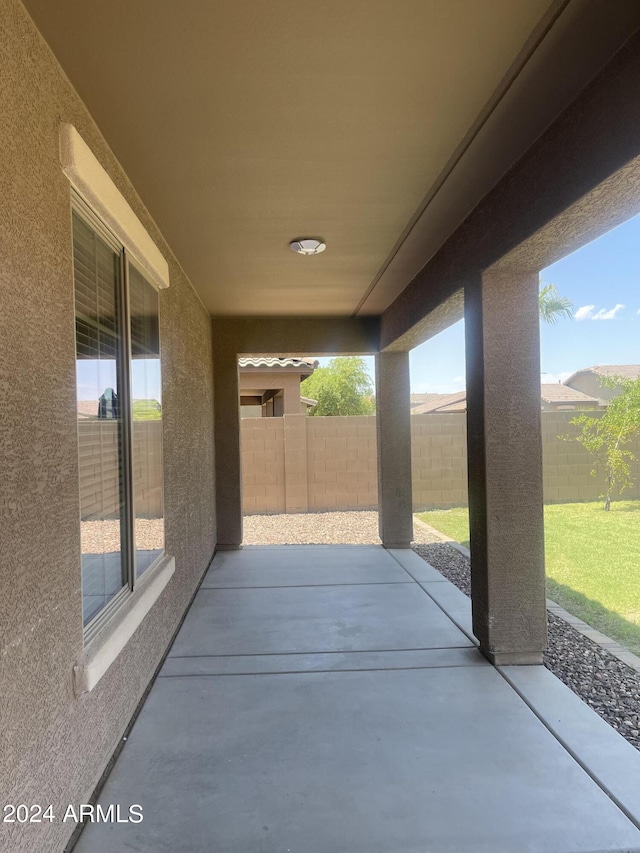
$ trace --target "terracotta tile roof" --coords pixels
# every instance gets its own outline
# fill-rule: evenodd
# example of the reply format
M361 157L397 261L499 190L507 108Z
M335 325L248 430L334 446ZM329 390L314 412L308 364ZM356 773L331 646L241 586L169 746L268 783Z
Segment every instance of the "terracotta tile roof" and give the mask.
M442 406L438 409L438 413L452 413L456 412L465 413L466 411L466 394L463 399L452 402L446 405Z
M577 371L565 381L566 385L579 375L587 373L591 373L595 375L605 377L618 376L625 378L634 380L640 378L640 365L599 365L581 369Z
M412 408L411 414L421 414L432 413L438 411L466 411L466 391L460 391L451 394L433 395L434 399Z
M411 414L466 412L466 390L446 395L434 395L434 399L411 409ZM541 385L541 400L548 403L583 403L598 404L598 399L559 383Z
M597 403L598 399L570 387L561 383L543 383L541 386L541 399L548 403L559 403L563 402L574 403Z
M244 357L239 359L239 364L241 368L294 368L299 367L305 370L317 368L319 363L316 359L309 357L273 357L259 356L257 357Z
M430 402L443 396L442 394L434 393L410 393L410 404L411 408Z
M77 413L79 418L97 418L99 404L98 400L82 400L77 402Z

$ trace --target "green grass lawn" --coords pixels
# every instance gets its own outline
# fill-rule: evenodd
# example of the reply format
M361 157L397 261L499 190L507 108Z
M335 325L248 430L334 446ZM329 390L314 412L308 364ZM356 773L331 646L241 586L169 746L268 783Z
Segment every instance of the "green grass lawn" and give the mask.
M601 502L545 506L545 541L548 596L577 617L621 643L635 653L640 655L640 501L619 501L613 503L610 512L604 512ZM419 519L469 548L468 512L465 507L449 510L418 513Z
M160 420L162 416L160 403L154 399L137 399L133 401L133 417L134 421Z

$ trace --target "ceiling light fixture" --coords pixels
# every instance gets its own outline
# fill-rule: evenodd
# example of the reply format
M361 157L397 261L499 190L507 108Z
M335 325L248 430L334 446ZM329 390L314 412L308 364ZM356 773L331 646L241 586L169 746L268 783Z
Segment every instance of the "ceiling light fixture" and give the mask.
M301 238L290 243L290 247L293 251L303 255L314 255L323 252L326 248L326 243L318 239L312 238Z

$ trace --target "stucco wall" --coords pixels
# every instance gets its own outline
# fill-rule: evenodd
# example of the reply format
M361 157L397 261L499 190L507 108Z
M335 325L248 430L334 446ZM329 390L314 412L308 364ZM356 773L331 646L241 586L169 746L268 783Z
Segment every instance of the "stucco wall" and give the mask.
M283 373L256 370L252 372L248 371L239 373L239 385L241 393L246 393L248 389L282 389L283 394L284 414L300 414L300 374L281 372Z
M306 481L301 482L299 466L290 484L299 491L306 487L307 502L303 510L315 511L373 509L377 507L376 434L375 416L367 417L308 417L304 419L306 430ZM466 438L466 415L462 413L415 415L411 416L413 505L415 510L466 505L468 500ZM243 507L245 514L278 513L287 511L287 475L285 463L286 436L282 417L269 419L247 419L242 422ZM544 498L546 503L596 501L603 490L603 478L591 476L592 460L582 446L574 441L565 441L561 436L575 436L579 430L570 423L576 412L542 412ZM633 487L622 494L624 498L640 498L640 462L632 465ZM640 439L629 445L640 459ZM299 499L295 511L301 511Z
M0 471L0 610L1 676L0 777L6 802L52 804L57 814L65 804L86 801L117 744L213 552L215 543L211 321L112 153L18 0L2 0L0 19L0 199ZM117 660L91 693L74 698L71 669L83 649L80 558L78 442L76 424L72 253L69 184L58 164L58 134L61 121L74 124L145 225L170 264L171 286L160 299L163 390L166 548L176 559L176 574ZM45 852L61 850L74 825L56 823L0 825L0 850Z

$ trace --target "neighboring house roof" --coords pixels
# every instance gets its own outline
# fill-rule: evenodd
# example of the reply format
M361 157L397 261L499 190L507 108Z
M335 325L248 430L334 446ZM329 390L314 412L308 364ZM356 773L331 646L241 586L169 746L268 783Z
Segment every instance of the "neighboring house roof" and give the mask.
M561 383L555 383L551 384L543 383L541 386L541 398L544 402L551 403L598 403L598 399Z
M431 392L432 393L410 393L410 405L412 409L420 405L433 401L433 400L441 398L444 395L440 394Z
M270 369L287 368L299 368L302 370L313 370L318 367L319 363L316 359L309 357L271 357L259 356L257 357L243 357L239 359L240 368L266 368Z
M466 413L466 394L463 400L457 400L452 402L447 405L442 406L436 411L439 413Z
M466 391L451 393L452 394L431 395L434 399L417 406L411 408L411 414L423 414L446 411L450 412L457 411L464 412L466 409Z
M552 404L598 404L598 399L556 382L556 384L541 384L541 401ZM411 409L411 414L466 412L466 390L446 395L435 395L435 399Z
M623 378L635 380L640 378L640 365L599 365L582 369L577 371L565 381L565 385L570 383L577 376L587 373L591 373L597 376L606 377L619 376Z
M77 414L79 418L97 418L99 405L98 400L82 400L77 402Z

